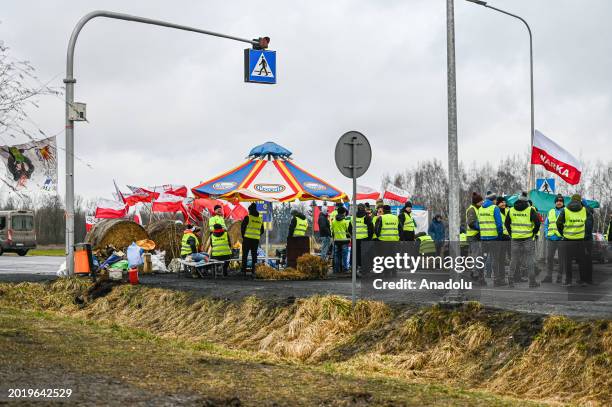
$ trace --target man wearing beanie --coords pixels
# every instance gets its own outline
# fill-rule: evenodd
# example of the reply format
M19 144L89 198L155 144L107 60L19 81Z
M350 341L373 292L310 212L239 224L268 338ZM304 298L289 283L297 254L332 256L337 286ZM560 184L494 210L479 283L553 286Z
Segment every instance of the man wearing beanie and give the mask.
M478 211L483 202L482 196L478 192L473 192L471 198L471 205L466 210L466 229L467 240L469 247L469 255L474 258L481 256L480 233L478 219ZM472 279L480 279L481 271L473 269L470 271Z
M212 233L215 224L219 224L225 229L226 229L225 218L224 220L223 214L223 210L222 206L218 204L214 206L214 216L210 217L208 225L209 225L209 229Z
M379 216L374 227L376 235L378 236L379 241L399 241L400 234L400 230L399 221L397 216L391 213L391 208L389 205L385 205L382 207L383 211L383 215Z
M523 281L520 277L519 271L522 260L526 262L530 288L535 288L540 285L535 279L535 242L532 238L538 233L540 226L540 221L536 211L531 208L528 202L527 193L523 192L510 210L509 214L506 218L506 226L511 237L511 257L510 272L508 278L508 283L509 287L514 287L514 283Z
M555 207L550 210L544 223L544 234L546 238L547 250L547 272L546 277L541 281L544 283L552 283L552 278L554 266L554 258L556 253L558 257L559 269L557 274L556 283L560 285L562 278L564 261L561 249L562 234L557 229L556 221L558 217L565 208L563 195L559 194L555 198Z
M495 193L488 191L485 199L478 211L478 224L480 232L480 238L483 252L487 252L486 271L487 277L491 277L491 269L493 269L495 285L499 286L504 285L505 273L500 270L504 263L500 266L499 262L501 258L500 251L501 243L500 243L504 229L500 210L496 204L497 197ZM483 275L480 272L479 281L482 286L486 285Z
M241 233L243 238L242 251L242 260L241 271L246 274L249 251L251 254L252 267L251 272L254 277L257 261L257 251L259 244L260 236L264 233L263 220L257 209L257 205L255 203L251 203L248 208L248 215L244 217L241 226Z
M586 208L582 201L582 197L578 194L573 194L569 203L558 216L556 221L557 229L563 238L564 252L564 264L565 278L564 285L568 286L572 284L572 263L575 258L579 266L580 277L577 283L583 285L592 283L592 274L589 267L586 252L585 240L587 240L587 225L592 224L593 220L592 210Z
M412 210L412 203L409 201L407 201L398 217L400 232L400 241L415 241L415 232L417 225L411 214Z

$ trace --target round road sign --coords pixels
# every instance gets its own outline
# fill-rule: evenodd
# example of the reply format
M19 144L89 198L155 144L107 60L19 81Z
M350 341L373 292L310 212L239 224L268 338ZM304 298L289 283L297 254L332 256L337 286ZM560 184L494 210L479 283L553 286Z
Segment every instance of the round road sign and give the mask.
M335 160L337 167L342 174L349 178L358 178L366 172L371 162L372 151L368 140L362 133L355 131L349 131L341 136L336 145L335 152Z

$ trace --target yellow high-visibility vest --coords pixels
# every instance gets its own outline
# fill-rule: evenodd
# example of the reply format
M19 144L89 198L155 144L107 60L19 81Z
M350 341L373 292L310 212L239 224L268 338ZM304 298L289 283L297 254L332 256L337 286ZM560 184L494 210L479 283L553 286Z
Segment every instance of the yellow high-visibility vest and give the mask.
M263 224L262 216L260 215L258 216L248 215L249 223L247 224L244 237L252 239L259 240L261 235L261 228Z
M563 238L570 240L584 240L585 236L585 230L587 214L586 208L583 207L580 211L576 212L572 211L567 208L564 209L565 213L565 217L563 233Z

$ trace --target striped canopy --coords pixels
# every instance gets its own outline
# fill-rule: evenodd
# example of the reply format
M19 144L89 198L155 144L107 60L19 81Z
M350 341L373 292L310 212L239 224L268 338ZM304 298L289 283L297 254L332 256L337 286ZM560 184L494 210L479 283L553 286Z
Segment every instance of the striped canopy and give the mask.
M268 142L252 149L249 154L249 160L236 167L193 188L192 193L197 197L222 199L232 201L275 201L284 202L296 200L309 200L344 201L348 199L346 194L333 186L296 165L289 157L292 152L274 143Z

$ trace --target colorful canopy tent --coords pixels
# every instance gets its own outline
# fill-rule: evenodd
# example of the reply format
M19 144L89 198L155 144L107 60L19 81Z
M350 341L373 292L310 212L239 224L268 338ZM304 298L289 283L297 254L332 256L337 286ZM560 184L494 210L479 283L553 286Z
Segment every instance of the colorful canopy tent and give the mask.
M544 192L536 190L531 190L528 196L540 213L547 214L550 210L555 207L554 200L557 194L551 194ZM506 197L507 202L509 206L513 206L516 201L518 200L519 194L516 194ZM592 200L586 200L587 205L592 208L599 208L599 202ZM570 202L571 198L570 196L564 196L565 206Z
M320 200L336 202L349 200L347 195L333 186L296 165L290 157L292 152L273 142L267 142L252 149L249 154L249 160L235 168L197 186L191 189L195 197L222 199L232 201L277 201L284 202L296 200Z

